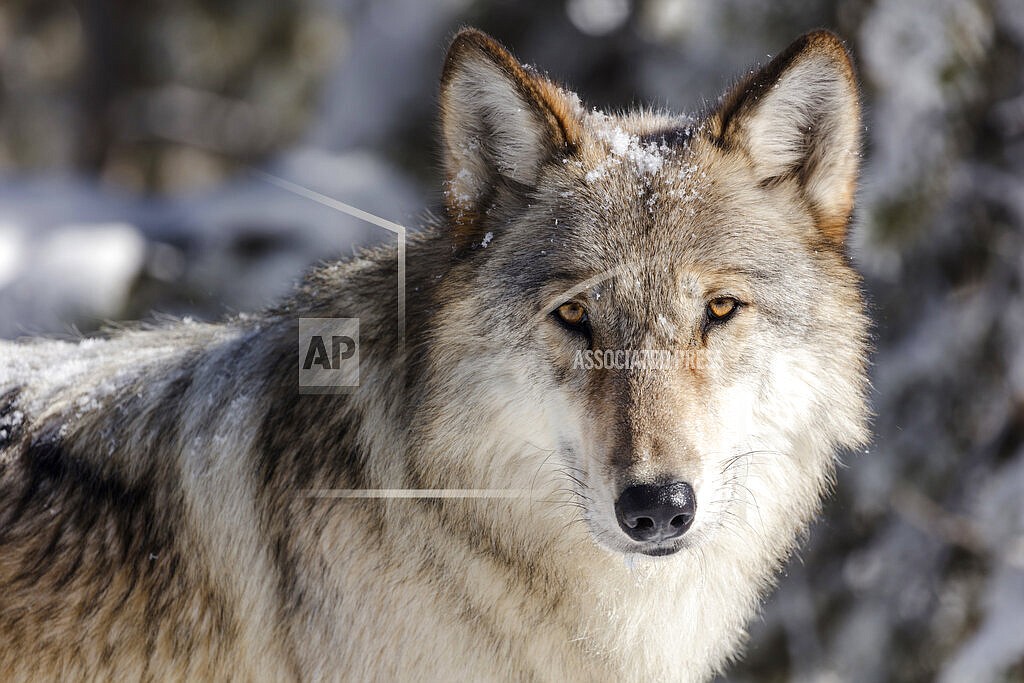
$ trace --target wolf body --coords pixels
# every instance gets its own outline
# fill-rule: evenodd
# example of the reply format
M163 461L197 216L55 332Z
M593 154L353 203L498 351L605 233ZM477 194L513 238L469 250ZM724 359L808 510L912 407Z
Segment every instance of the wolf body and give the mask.
M696 118L645 111L616 116L585 110L577 97L519 63L485 34L465 29L451 44L440 89L446 180L445 217L409 238L404 325L399 325L398 252L387 247L313 270L291 298L273 309L218 324L178 323L70 343L38 340L0 346L0 667L5 679L460 680L706 680L736 655L748 621L831 484L836 451L866 440L866 322L857 278L844 253L859 160L859 96L848 54L832 33L807 34ZM297 385L299 318L359 319L359 386L345 394L303 395ZM660 483L686 486L685 533L645 540L622 509L626 490ZM582 350L685 350L691 361L669 368L580 368L572 362Z

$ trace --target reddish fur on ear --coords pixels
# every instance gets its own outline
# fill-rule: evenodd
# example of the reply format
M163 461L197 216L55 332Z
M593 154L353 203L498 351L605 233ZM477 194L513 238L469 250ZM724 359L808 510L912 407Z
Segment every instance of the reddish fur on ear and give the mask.
M448 190L445 198L446 210L458 245L463 246L472 239L488 191L499 174L525 184L530 184L541 164L557 155L571 154L580 142L582 132L577 100L549 80L527 69L494 39L477 29L465 28L458 33L449 47L441 79L440 97L441 119Z
M830 31L818 30L801 36L763 68L747 76L726 95L708 121L710 135L722 149L746 154L765 180L793 177L800 183L819 230L829 240L838 246L844 242L853 208L859 167L861 106L856 77L850 56L841 40Z
M448 49L441 79L442 109L450 105L445 96L449 92L448 85L460 64L473 52L484 55L503 70L504 74L509 78L525 101L535 107L537 113L543 117L554 144L559 147L571 147L577 145L581 136L581 125L577 114L563 90L546 78L530 72L507 50L488 34L473 28L463 28L456 35Z

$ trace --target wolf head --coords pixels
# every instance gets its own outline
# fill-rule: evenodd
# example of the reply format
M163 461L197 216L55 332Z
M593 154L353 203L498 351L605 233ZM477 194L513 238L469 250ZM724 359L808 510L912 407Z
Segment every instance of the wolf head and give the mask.
M712 110L693 118L644 111L615 116L584 108L578 97L521 64L487 35L465 29L452 42L443 74L440 98L448 225L456 264L446 278L443 311L434 331L453 368L434 386L438 396L456 397L479 436L482 459L458 467L492 486L534 485L541 464L570 492L592 538L611 551L664 556L730 532L742 534L754 528L763 540L785 546L814 512L832 474L835 451L866 440L866 325L857 277L844 256L860 156L858 88L848 54L836 35L820 31L804 35L766 66L742 79ZM501 457L517 442L535 446L538 459Z

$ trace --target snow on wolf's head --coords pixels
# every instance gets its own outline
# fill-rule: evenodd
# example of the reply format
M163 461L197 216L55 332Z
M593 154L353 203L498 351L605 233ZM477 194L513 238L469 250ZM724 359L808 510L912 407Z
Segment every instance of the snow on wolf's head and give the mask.
M844 257L844 241L853 205L859 157L859 99L850 60L840 41L827 31L804 35L768 65L739 82L709 113L693 118L644 111L615 116L585 109L578 98L520 63L488 36L467 29L454 38L442 77L441 98L447 214L456 260L437 333L460 355L448 378L478 436L482 458L458 465L489 485L537 486L538 471L549 472L552 489L569 490L590 534L601 545L616 552L668 555L723 534L755 533L765 542L786 545L813 513L831 476L834 450L866 439L865 376L866 327L857 278ZM503 458L517 442L535 448L536 457Z

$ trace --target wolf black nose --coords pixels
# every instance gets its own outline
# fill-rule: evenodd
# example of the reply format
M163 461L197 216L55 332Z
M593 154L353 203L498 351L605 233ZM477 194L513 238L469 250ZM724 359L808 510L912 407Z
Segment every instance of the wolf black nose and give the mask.
M694 491L687 482L674 482L666 485L652 485L646 484L627 487L620 496L615 505L616 516L620 526L627 535L638 541L662 541L677 538L688 530L695 516L696 502Z

